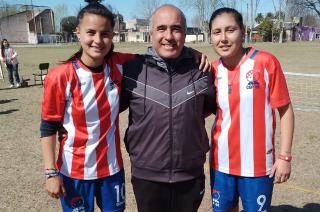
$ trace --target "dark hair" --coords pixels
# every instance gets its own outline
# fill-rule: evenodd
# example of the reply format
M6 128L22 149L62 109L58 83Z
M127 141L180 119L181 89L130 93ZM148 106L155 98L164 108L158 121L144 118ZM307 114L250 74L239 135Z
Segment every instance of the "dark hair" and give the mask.
M77 25L78 27L85 14L92 14L101 16L105 18L110 21L112 27L116 26L115 25L114 14L113 16L112 12L103 5L99 3L101 1L97 0L84 0L89 3L88 5L82 8L79 12L77 16ZM80 58L83 50L81 46L80 49L73 55L67 60L62 62L65 63L70 62L76 58ZM111 55L113 51L114 47L113 42L111 48L111 49L105 57L105 59L109 58Z
M209 29L211 33L211 25L213 21L217 16L222 14L225 13L232 14L234 17L236 22L242 30L243 28L244 30L243 18L241 14L236 10L232 8L224 7L222 8L218 8L220 9L215 10L211 16L209 23Z
M5 48L3 44L3 43L5 40L8 44L9 47L10 45L7 39L3 39L1 42L1 54L2 58L5 58Z

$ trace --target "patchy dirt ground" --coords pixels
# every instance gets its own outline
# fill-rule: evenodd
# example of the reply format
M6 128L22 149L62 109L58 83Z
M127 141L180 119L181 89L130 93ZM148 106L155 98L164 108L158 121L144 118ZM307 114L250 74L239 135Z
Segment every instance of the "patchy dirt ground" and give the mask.
M20 74L25 78L30 78L29 87L17 89L9 89L6 81L0 80L0 201L0 211L61 211L59 201L50 198L44 191L44 181L39 136L40 109L42 93L42 86L34 84L31 78L36 69L36 64L45 61L54 63L65 58L74 49L64 48L18 48L21 63L20 68ZM286 183L275 186L271 211L294 211L316 212L320 211L320 164L319 160L320 146L320 112L314 111L309 112L295 111L296 119L296 126L293 150L292 175L290 180ZM123 155L125 163L127 207L126 211L131 212L137 211L135 201L130 183L130 165L128 157L123 146ZM205 197L201 205L200 212L211 211L210 194L208 172L208 165L206 164L207 185ZM127 114L123 113L120 120L122 136L126 127L127 121ZM310 60L317 69L311 68L312 73L319 73L320 62L318 59ZM281 54L281 48L289 48L285 51L290 51L291 46L279 46L275 54ZM211 117L206 121L208 132L211 128L213 118ZM315 48L319 49L319 45L315 47L309 46L312 52ZM320 84L316 84L316 89L320 88ZM125 51L129 47L122 47ZM303 61L303 57L298 60ZM300 55L304 57L309 55ZM287 57L282 59L286 61ZM132 47L129 51L133 51ZM284 68L290 67L286 65Z

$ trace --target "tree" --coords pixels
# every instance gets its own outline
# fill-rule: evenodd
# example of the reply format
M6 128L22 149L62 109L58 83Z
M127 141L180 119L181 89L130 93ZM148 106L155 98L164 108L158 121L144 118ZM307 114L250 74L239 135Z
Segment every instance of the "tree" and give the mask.
M162 4L162 0L138 0L136 6L137 4L137 11L142 17L146 19L150 19L150 18L155 10L156 9Z
M316 14L320 19L320 0L287 0L289 9L290 9L291 13L293 13L295 14L291 16L299 16L303 17L306 13L306 11L310 11ZM309 13L308 15L310 15Z
M298 4L300 4L302 6L315 12L319 17L320 19L320 0L300 0Z
M16 14L18 11L16 7L8 4L6 1L0 0L0 18L9 16L13 14Z
M258 29L258 33L263 37L263 41L272 41L273 33L273 23L272 19L268 18L265 18L260 24Z
M74 37L74 33L77 26L77 18L74 16L70 16L62 18L61 23L61 29L64 35L68 36L64 38L67 38L66 40L70 40L68 38L72 38L71 39Z
M218 3L217 0L180 0L180 3L185 7L189 8L189 9L194 11L196 15L196 19L200 22L195 26L198 26L205 35L205 38L208 39L209 37L209 25L208 27L210 17L213 11L215 10Z
M263 13L258 13L257 17L255 19L256 22L260 24L264 19L263 15L261 14Z
M61 32L61 26L60 24L63 18L68 11L68 8L66 4L62 3L63 4L59 4L54 7L54 14L55 26L56 32Z

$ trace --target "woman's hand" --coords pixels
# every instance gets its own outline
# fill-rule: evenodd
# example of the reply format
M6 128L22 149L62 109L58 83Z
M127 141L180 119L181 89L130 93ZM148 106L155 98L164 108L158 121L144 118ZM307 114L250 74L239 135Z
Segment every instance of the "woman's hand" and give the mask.
M274 175L274 183L281 183L285 182L290 178L291 170L291 162L280 159L277 159L275 163L272 168L271 172L269 176L271 179Z
M63 183L60 177L58 176L54 176L56 177L51 177L46 180L46 183L45 188L47 192L49 195L50 196L57 199L66 195L66 191L63 185Z

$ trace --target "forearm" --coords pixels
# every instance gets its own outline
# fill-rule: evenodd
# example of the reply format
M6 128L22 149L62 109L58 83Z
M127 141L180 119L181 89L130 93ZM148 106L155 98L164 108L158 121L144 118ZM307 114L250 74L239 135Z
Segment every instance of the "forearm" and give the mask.
M294 125L294 114L293 109L291 104L290 104L283 107L279 108L278 109L280 117L280 122L281 138L280 151L279 153L283 155L290 155L291 153L292 143L293 139Z
M47 169L51 169L55 168L55 157L56 135L52 135L47 137L42 137L41 140L42 149L44 164L44 168Z

